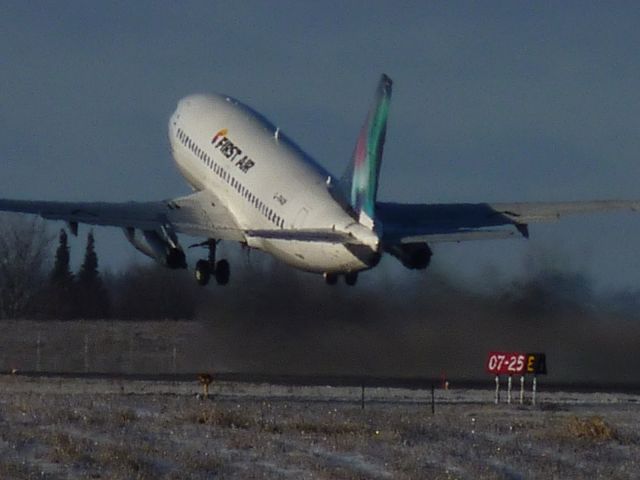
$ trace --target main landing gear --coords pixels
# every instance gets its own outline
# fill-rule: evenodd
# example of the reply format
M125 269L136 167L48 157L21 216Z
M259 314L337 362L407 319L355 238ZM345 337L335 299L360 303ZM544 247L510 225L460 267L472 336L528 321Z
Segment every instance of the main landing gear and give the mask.
M197 261L194 273L196 280L199 285L204 286L208 284L211 276L213 275L218 285L225 285L229 282L230 274L230 267L228 261L223 259L216 262L216 241L212 239L200 245L209 247L209 254L208 259L202 259Z
M358 277L358 272L349 272L344 275L345 283L350 286L356 285ZM338 280L339 274L333 273L324 273L323 276L327 285L332 285L330 286L336 285Z

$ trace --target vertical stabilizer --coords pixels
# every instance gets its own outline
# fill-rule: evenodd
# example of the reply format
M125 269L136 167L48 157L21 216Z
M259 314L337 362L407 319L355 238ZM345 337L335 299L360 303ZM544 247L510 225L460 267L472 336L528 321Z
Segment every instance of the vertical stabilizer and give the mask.
M375 207L378 184L378 180L382 157L392 88L392 81L388 76L383 74L378 85L374 102L370 110L359 134L353 155L352 162L341 180L345 195L349 200L351 206L357 215L360 223L373 229L375 218Z

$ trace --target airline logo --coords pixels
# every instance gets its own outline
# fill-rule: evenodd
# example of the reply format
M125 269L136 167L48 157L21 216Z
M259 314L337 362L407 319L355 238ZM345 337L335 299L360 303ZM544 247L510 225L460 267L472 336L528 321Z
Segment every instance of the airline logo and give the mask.
M221 137L226 137L228 131L226 128L218 131L212 140L212 144L215 144L217 140Z
M225 157L237 167L245 173L256 164L247 154L242 155L244 151L228 138L228 129L225 128L218 131L213 137L211 143L215 149L219 150L221 154Z

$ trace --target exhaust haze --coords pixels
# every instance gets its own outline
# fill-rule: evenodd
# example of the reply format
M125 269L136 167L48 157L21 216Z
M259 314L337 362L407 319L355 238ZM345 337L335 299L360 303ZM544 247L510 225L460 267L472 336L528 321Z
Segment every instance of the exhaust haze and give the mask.
M344 286L327 287L319 277L295 271L265 259L249 268L237 268L230 287L210 289L197 308L197 318L204 323L208 337L201 340L219 370L299 375L365 375L399 377L439 377L443 372L451 379L481 379L485 377L484 363L489 350L546 352L550 380L575 382L638 382L640 365L640 319L637 315L640 295L632 291L597 296L588 277L580 273L555 270L551 266L531 271L524 277L502 284L482 278L470 286L432 268L426 272L390 274L392 267L387 264L373 272L364 272L356 289Z

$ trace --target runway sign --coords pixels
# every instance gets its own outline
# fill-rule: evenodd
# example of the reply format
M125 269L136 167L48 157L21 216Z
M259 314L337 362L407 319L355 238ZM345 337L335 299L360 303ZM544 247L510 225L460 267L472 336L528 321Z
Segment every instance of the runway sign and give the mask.
M542 353L499 352L490 352L487 359L486 366L486 371L493 375L539 375L547 373L546 362L546 355Z

